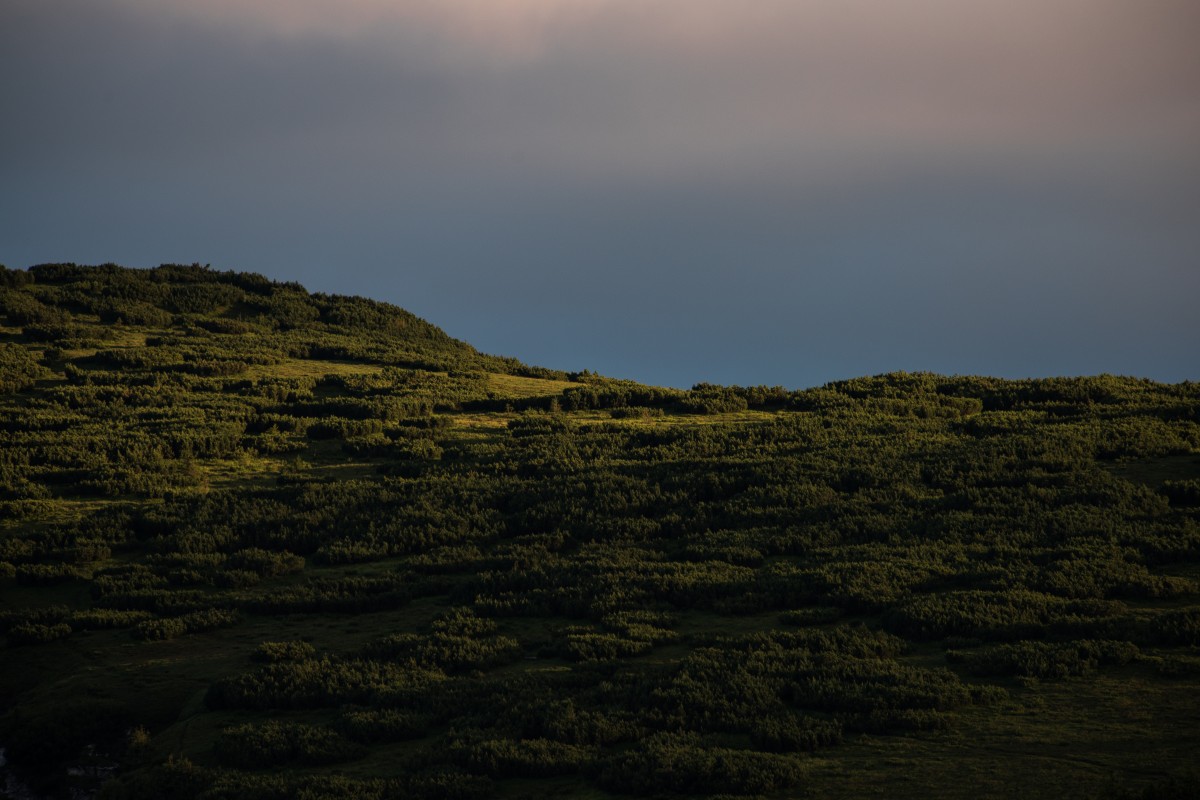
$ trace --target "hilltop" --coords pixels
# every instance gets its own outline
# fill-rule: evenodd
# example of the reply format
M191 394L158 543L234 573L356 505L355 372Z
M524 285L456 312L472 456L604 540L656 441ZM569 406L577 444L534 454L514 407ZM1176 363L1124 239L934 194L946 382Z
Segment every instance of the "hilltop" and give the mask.
M1107 376L1024 381L895 372L803 390L699 384L687 391L540 368L481 352L400 308L364 298L317 294L260 276L173 264L150 270L56 264L0 272L0 732L13 775L43 794L79 787L112 798L348 797L867 796L1186 796L1200 731L1200 386Z

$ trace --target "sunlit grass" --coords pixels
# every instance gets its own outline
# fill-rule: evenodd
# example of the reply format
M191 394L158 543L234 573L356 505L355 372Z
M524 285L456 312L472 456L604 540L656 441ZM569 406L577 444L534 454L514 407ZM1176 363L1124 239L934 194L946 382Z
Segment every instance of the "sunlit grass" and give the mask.
M584 384L568 381L527 377L495 373L489 373L487 386L489 390L499 397L517 399L558 395L567 389L583 386Z
M380 365L360 362L289 358L280 363L268 365L251 365L244 374L249 378L256 379L265 377L278 378L319 378L329 375L377 375L384 369Z

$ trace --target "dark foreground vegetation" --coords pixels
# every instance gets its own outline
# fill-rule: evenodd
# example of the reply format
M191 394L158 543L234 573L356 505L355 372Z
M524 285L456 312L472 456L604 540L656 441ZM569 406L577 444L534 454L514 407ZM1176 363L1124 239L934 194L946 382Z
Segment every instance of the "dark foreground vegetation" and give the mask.
M396 307L189 265L151 270L47 265L0 273L0 729L10 772L42 795L97 788L103 798L455 798L573 796L1032 796L1187 797L1197 786L1186 775L1200 748L1200 387L1113 377L1017 381L895 373L802 391L700 385L687 392L537 368L482 354Z

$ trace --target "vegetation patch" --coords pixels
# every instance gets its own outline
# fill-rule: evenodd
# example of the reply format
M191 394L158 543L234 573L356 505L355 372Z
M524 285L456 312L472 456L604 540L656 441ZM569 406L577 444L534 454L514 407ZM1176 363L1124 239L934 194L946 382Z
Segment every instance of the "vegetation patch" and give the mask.
M893 373L800 390L699 384L686 391L539 368L481 353L399 308L363 298L322 295L257 276L176 264L149 270L52 264L0 273L0 633L0 737L10 772L43 796L66 796L102 772L104 798L631 796L852 796L1029 795L1149 796L1192 766L1200 690L1200 388L1109 376L1023 380Z

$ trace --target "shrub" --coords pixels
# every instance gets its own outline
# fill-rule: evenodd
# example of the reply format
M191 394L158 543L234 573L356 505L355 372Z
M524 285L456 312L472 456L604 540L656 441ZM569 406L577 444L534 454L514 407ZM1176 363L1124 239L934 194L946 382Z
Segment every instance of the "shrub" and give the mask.
M47 624L31 623L24 623L12 627L8 632L8 644L13 645L20 645L39 644L65 638L72 633L72 626L66 623Z
M239 619L238 612L230 610L210 608L189 613L179 617L146 620L137 624L134 633L135 638L147 640L165 640L192 633L203 632L235 624Z
M257 647L252 655L253 660L269 663L273 663L285 661L303 661L315 657L316 651L312 645L303 641L270 641L262 643Z
M260 725L249 723L229 728L221 733L213 750L223 764L243 768L263 768L292 764L315 765L339 763L360 758L366 754L365 748L344 738L341 734L329 728L292 722L272 721Z

